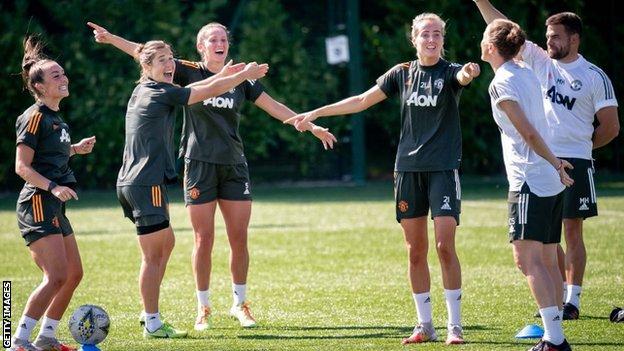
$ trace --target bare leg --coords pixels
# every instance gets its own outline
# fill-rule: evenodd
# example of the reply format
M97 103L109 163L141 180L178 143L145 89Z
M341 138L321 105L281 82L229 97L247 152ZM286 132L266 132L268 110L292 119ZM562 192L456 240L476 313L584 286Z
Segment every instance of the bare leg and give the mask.
M205 291L209 289L212 262L211 257L214 241L215 230L214 227L214 219L217 202L216 200L208 203L196 205L188 205L187 207L194 232L195 243L192 254L192 264L196 285L197 291Z
M579 218L573 219L563 219L566 244L565 267L566 265L566 280L568 284L573 285L581 286L586 266L586 249L584 243L582 234L583 230L583 219Z
M457 224L455 218L450 216L446 216L442 217L434 217L434 225L436 241L436 248L441 266L443 283L445 289L452 290L461 289L461 269L458 257L456 253L455 244L455 233Z
M63 237L63 241L64 245L67 264L67 278L65 282L54 297L46 312L46 317L56 320L60 320L67 308L70 302L74 292L83 277L83 273L81 259L75 237L73 234L68 236Z
M224 219L229 242L231 250L230 259L230 268L232 276L232 280L234 284L246 284L249 264L249 255L247 242L248 232L247 232L251 214L251 201L235 201L219 199L218 203Z
M422 293L430 291L430 275L427 260L428 243L427 228L427 217L423 216L418 218L402 219L400 223L403 229L406 247L408 252L408 273L413 293Z
M171 251L169 249L173 232L170 226L164 229L148 234L141 235L137 236L142 253L142 261L139 279L140 290L143 301L144 309L146 313L159 313L158 304L160 288L160 284L165 267L161 267L162 264L166 264L165 254L168 257Z

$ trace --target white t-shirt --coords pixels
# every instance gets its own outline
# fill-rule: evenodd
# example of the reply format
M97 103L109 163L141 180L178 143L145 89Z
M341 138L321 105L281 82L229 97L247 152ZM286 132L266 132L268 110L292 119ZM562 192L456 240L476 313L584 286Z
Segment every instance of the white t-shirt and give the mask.
M547 136L552 142L552 151L556 156L578 158L592 160L592 135L594 131L593 123L595 113L606 106L618 106L611 81L601 69L584 59L581 55L573 62L567 64L550 58L545 50L528 40L522 53L522 58L534 71L540 83L544 100L546 115L551 133Z
M541 197L553 196L563 191L564 187L555 168L548 162L532 150L511 122L507 116L500 108L498 104L503 101L509 100L517 102L531 125L540 133L548 129L541 94L541 90L539 82L532 70L522 63L508 61L497 69L494 78L490 84L489 91L493 116L500 130L504 161L509 185L509 191L519 191L524 183L526 182L533 193Z

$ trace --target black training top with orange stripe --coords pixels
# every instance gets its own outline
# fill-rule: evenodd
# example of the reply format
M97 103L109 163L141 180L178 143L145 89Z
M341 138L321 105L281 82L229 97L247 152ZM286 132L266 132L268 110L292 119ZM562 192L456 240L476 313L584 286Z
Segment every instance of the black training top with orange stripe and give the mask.
M220 96L212 97L184 108L183 130L180 143L180 156L204 162L229 165L246 163L242 139L239 130L240 122L242 118L241 110L246 100L254 103L264 91L263 85L258 80L247 80ZM214 75L200 62L193 62L182 60L175 60L176 66L174 77L174 82L183 86L203 80Z
M18 117L16 123L16 145L23 144L34 150L34 156L31 165L33 169L45 177L59 184L69 184L77 182L73 173L69 165L70 152L71 144L70 131L68 126L62 119L58 113L50 109L44 105L34 104Z

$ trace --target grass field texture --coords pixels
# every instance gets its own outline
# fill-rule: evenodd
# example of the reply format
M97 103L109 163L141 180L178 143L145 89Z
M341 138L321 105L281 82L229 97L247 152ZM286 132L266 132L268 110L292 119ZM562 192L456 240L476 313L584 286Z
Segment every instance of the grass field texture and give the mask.
M409 335L416 319L407 276L407 260L400 226L395 222L391 183L375 183L362 187L292 188L258 187L255 191L250 233L251 262L247 294L260 327L244 331L227 314L231 301L228 261L229 250L223 222L219 214L213 257L211 291L214 312L213 328L204 333L192 331L196 308L195 292L190 263L193 235L179 189L170 189L172 223L176 236L176 244L161 291L161 312L174 326L190 330L190 337L183 340L143 340L137 320L141 308L137 281L140 257L133 225L123 215L113 192L80 192L80 200L68 204L68 215L76 232L85 271L84 277L62 322L60 337L65 340L71 339L66 326L70 314L79 305L88 303L104 306L111 318L111 329L107 339L99 347L106 350L413 350L525 350L536 341L514 339L515 333L528 323L540 323L532 317L536 309L523 276L514 265L507 238L505 181L470 179L463 182L462 221L457 233L457 246L463 272L463 320L467 345L449 347L440 342L421 345L400 346L401 338ZM622 237L624 214L624 182L602 182L598 192L600 217L585 221L585 238L588 254L588 266L584 284L580 321L564 322L564 329L575 350L624 350L624 324L609 323L608 316L613 304L624 305L624 241ZM16 193L0 198L0 278L12 281L12 320L14 329L28 295L41 278L17 230L14 208ZM430 242L429 264L431 268L434 322L442 341L445 335L446 310L435 246Z

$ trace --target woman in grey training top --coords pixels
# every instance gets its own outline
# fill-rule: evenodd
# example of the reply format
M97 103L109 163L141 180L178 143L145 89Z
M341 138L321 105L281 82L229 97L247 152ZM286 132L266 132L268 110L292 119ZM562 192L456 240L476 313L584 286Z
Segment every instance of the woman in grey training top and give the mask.
M173 231L169 223L168 202L166 185L175 179L173 138L175 115L175 106L193 104L226 92L244 81L263 77L268 69L268 65L248 64L240 64L233 66L229 63L216 75L185 87L173 85L174 59L169 45L161 41L150 41L145 44L137 46L136 56L141 66L142 73L140 81L134 90L128 104L126 115L126 136L123 160L117 182L117 194L126 216L136 224L139 245L142 252L142 261L139 282L143 302L145 321L144 338L177 338L186 336L186 332L177 330L167 323L161 321L158 307L159 291L169 257L174 245Z
M460 92L480 73L478 64L469 63L462 66L442 59L446 23L436 14L424 13L414 17L411 35L412 43L417 52L417 60L399 64L377 79L376 85L364 93L292 118L297 124L314 121L317 117L349 114L359 112L392 96L398 96L401 101L401 130L395 165L395 185L396 219L402 225L409 256L409 275L418 317L418 322L411 336L403 340L403 343L419 343L437 340L432 321L430 290L430 276L427 261L428 242L427 227L427 214L430 207L434 225L437 251L441 266L448 312L447 344L463 344L463 333L460 316L461 286L461 269L455 249L455 231L459 221L461 193L458 172L461 156L461 136L458 107Z

